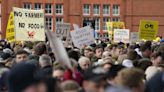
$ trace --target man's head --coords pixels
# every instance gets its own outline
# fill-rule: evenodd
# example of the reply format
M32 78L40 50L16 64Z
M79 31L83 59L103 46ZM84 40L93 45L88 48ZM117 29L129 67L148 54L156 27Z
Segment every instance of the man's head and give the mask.
M87 69L85 73L84 74L84 78L83 87L86 92L104 92L105 87L107 84L106 80L107 78L108 73L107 75L107 73L108 71L101 67L92 67L88 69Z
M84 56L85 56L89 58L91 58L92 57L94 53L91 47L86 47L84 50Z
M142 56L146 58L149 58L151 54L151 43L152 42L148 41L146 42L140 46L140 49L142 53Z
M152 62L154 66L159 66L163 64L164 64L164 53L158 52L156 54L155 52L152 56Z
M78 83L74 82L76 81L69 80L68 81L62 82L60 86L62 91L63 92L78 92L80 89L80 85L79 87Z
M39 64L41 67L42 68L46 67L47 66L52 66L52 61L50 57L51 56L49 56L45 54L44 54L40 56L39 59Z
M98 58L102 58L103 49L102 46L97 46L95 49L95 56Z
M28 60L28 55L29 55L26 51L21 49L22 50L18 50L16 54L16 63L20 63L20 62Z
M144 72L142 70L135 68L126 68L122 70L118 73L117 80L117 85L120 86L128 88L132 90L132 92L144 92L144 81L143 83L144 77Z
M85 57L81 57L78 61L79 65L80 66L82 70L85 70L89 68L87 67L89 67L91 63L89 59L90 58Z
M43 43L38 43L34 48L34 54L39 56L43 54L46 54L47 53L47 49L45 44Z
M53 72L52 76L55 78L62 80L63 80L65 70L62 66L58 66L53 68Z
M37 92L36 86L35 83L37 82L34 74L36 73L37 69L37 67L35 65L23 62L21 63L20 63L12 67L8 74L8 78L7 79L9 92Z

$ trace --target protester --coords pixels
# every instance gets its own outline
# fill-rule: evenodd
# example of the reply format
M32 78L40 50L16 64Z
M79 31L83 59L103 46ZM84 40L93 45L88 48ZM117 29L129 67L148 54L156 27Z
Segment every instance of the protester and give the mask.
M130 89L132 92L144 92L144 72L142 70L135 68L129 68L121 70L118 74L117 81L117 85L120 86Z
M74 81L69 80L67 81L66 81L60 84L60 85L62 92L79 92L81 89L79 85Z
M51 56L45 55L47 54L42 54L39 59L39 64L41 68L41 73L42 71L43 75L47 76L51 76L52 74L52 61L50 57Z
M93 48L89 46L85 48L84 49L84 56L89 58L91 61L91 57L92 58L94 54L93 49Z
M29 54L24 50L21 49L17 51L16 56L15 63L18 63L28 60L29 56Z
M107 73L108 71L101 67L92 67L88 69L84 74L84 79L83 86L84 92L104 92L105 90L106 84L107 86L107 80L106 82L107 77Z
M90 62L89 58L85 57L81 57L78 61L79 68L78 68L81 73L83 74L86 69L88 69L91 64L91 60Z
M37 89L35 84L37 80L38 79L36 79L34 74L35 74L37 70L35 69L37 69L35 65L31 64L29 64L24 62L22 63L17 64L13 67L12 67L8 75L8 84L9 92L37 92Z
M59 80L63 81L65 69L61 66L58 66L53 68L53 72L52 76L55 78L59 79Z

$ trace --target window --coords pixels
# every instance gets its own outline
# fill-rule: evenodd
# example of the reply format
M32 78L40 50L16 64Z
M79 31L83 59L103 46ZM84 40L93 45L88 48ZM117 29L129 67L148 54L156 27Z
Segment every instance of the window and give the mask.
M56 14L59 15L63 15L63 5L61 4L57 4L56 7Z
M52 22L53 22L51 17L46 17L45 20L46 18L45 23L46 21L46 27L50 30L52 31Z
M120 21L120 18L117 17L112 19L113 22L117 22Z
M95 15L99 15L100 13L100 6L98 5L93 5L93 14Z
M63 23L63 18L59 17L56 17L56 23Z
M90 22L87 22L91 19L88 17L84 17L83 20L83 26L86 26L91 25Z
M110 20L110 18L103 18L103 30L107 30L106 22L109 22Z
M90 5L86 4L83 6L83 15L90 15Z
M24 3L24 4L23 8L27 9L31 9L32 7L31 8L31 3Z
M35 3L35 10L38 10L42 8L42 5L39 3Z
M110 15L110 6L108 5L103 5L103 15Z
M94 18L95 22L95 30L100 30L100 18Z
M45 13L50 14L52 14L52 5L50 4L46 4L45 7Z
M120 14L120 9L119 5L113 5L113 15L115 16L119 16Z

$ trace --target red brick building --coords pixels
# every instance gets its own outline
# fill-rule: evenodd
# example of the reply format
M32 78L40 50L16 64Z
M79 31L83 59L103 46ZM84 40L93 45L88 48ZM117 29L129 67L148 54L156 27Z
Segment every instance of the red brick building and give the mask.
M164 36L164 11L163 13L164 7L164 0L0 0L0 7L1 9L0 14L1 32L3 37L5 36L5 32L7 25L9 14L12 10L12 7L20 7L30 9L45 9L45 21L47 26L50 30L54 30L56 22L64 22L74 24L78 24L81 28L83 25L83 20L95 20L95 28L96 32L101 33L103 33L103 36L107 36L107 29L105 23L105 22L110 21L121 21L125 22L126 26L126 28L130 29L132 31L138 31L139 21L142 19L146 19L155 20L159 21L159 33L157 33L161 36Z

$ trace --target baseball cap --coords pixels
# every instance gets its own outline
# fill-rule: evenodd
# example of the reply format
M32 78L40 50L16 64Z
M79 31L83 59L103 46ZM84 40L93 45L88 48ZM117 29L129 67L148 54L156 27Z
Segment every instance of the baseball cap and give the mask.
M102 67L98 66L93 66L95 67L91 67L87 69L84 73L84 80L92 81L96 83L97 83L102 80L104 80L108 78L108 70L107 70Z

